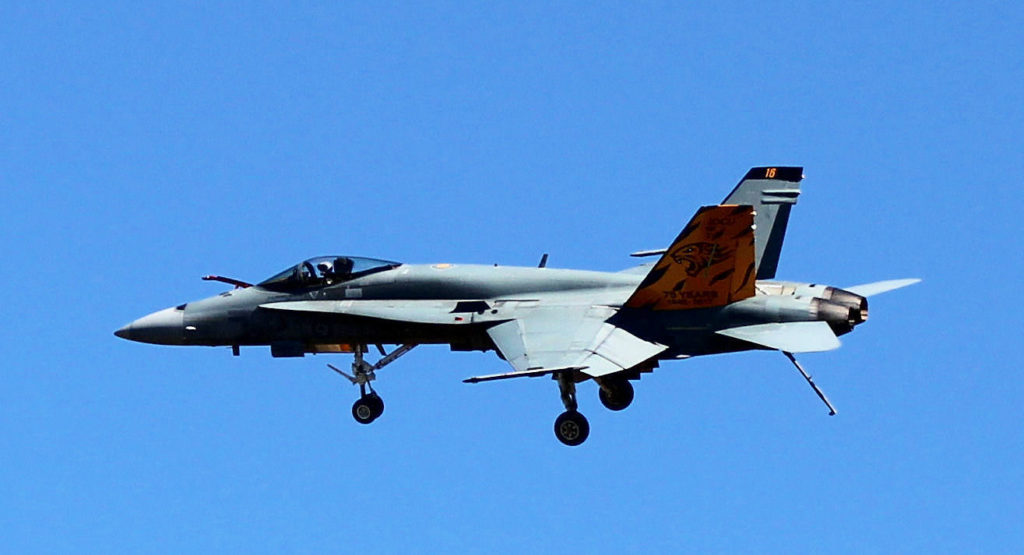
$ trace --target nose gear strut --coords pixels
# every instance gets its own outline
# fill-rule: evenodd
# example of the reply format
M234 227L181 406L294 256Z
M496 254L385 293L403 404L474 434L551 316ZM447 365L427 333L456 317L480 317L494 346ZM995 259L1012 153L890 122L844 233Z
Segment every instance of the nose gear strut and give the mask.
M360 389L360 398L353 404L352 413L356 421L363 424L368 424L380 417L384 409L384 404L381 398L374 390L371 384L376 378L375 372L385 367L413 349L417 344L404 344L387 355L381 345L377 346L383 356L379 361L372 365L365 361L363 355L367 350L366 345L358 345L354 352L354 360L352 364L352 376L346 373L331 364L326 364L329 368L347 379L354 385L358 385Z

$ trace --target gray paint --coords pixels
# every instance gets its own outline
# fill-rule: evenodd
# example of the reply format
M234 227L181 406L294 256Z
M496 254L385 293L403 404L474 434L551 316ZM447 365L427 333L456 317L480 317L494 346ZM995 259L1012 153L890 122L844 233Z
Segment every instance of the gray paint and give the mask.
M574 382L594 378L604 395L627 395L605 405L619 411L633 399L628 380L657 367L657 361L753 349L782 349L827 405L828 401L790 353L838 347L837 338L867 320L867 296L910 285L918 280L896 280L852 287L852 291L812 284L773 281L791 208L798 198L802 167L753 168L724 202L756 207L755 256L757 267L756 295L721 307L665 311L622 307L653 268L649 263L615 273L533 267L438 264L414 265L345 257L324 257L302 262L261 285L240 288L145 316L114 332L124 339L154 344L230 346L236 355L240 346L269 346L273 356L300 356L312 352L337 352L344 345L401 344L447 344L454 350L495 350L515 368L510 373L472 378L471 382L550 374L557 379L566 411L556 421L556 435L567 445L577 445L585 439L589 426L577 410ZM391 355L371 367L357 351L351 379L363 392L352 411L371 415L359 420L366 424L380 415L380 399L369 385L374 370L396 357Z
M721 204L752 205L756 211L755 256L758 270L756 279L771 279L775 277L785 234L792 206L796 204L800 191L803 168L797 167L779 167L775 168L754 168L748 174L724 200ZM762 177L770 170L781 178L763 179L752 178L753 174Z

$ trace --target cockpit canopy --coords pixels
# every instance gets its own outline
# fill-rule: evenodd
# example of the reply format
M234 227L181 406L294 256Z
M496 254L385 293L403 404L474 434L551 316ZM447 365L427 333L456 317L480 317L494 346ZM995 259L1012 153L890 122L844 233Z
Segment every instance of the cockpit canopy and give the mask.
M398 262L351 256L323 256L309 259L287 269L257 284L260 288L284 292L296 291L332 285L369 274L388 270L400 266Z

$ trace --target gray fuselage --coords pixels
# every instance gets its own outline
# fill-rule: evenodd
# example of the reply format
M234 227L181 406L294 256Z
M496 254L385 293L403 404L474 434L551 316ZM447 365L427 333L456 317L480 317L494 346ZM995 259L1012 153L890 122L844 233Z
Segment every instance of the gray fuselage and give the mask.
M851 311L827 300L831 288L794 283L758 281L758 295L723 307L672 311L637 310L620 308L642 280L646 269L618 273L544 268L450 264L416 265L403 264L331 284L320 283L277 290L259 285L237 289L144 316L118 331L119 336L137 341L173 345L238 346L271 345L274 356L299 356L307 352L332 352L340 345L392 344L448 344L454 350L488 350L494 347L485 330L503 317L501 311L507 302L538 302L550 307L592 305L617 308L614 324L646 339L670 347L659 358L666 359L752 349L758 346L713 333L720 329L760 323L827 320L838 335L850 331L855 323ZM455 301L433 320L366 317L340 313L315 313L273 310L273 305L299 301L343 301L354 307L365 301L393 301L400 315L403 301Z

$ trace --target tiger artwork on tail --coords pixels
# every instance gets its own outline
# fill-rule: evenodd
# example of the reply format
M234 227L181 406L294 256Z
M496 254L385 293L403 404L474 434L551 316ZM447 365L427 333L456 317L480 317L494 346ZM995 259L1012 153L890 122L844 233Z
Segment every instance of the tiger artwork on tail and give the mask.
M657 310L680 310L721 306L754 295L755 268L754 237L754 211L750 205L702 206L624 305L628 308L641 308Z
M698 242L685 245L673 251L670 255L676 264L686 264L685 270L688 276L696 277L701 270L705 270L729 258L732 254L729 249L722 247L716 243L706 242Z

